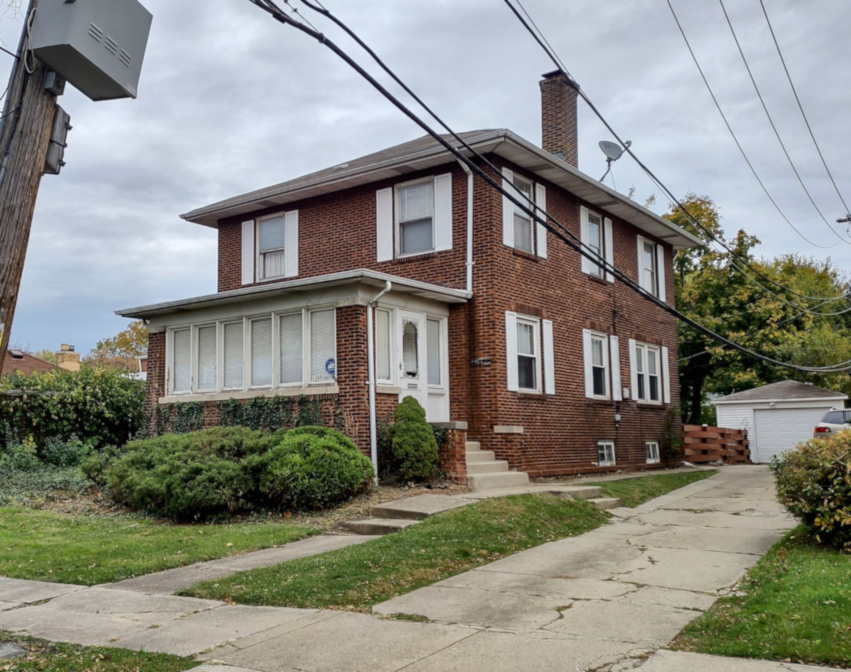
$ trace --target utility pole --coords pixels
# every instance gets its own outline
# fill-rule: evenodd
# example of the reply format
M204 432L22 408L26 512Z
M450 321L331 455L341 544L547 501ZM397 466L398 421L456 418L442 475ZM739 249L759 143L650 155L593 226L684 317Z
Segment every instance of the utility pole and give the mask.
M4 358L8 347L30 233L35 204L46 160L56 108L56 96L45 88L45 78L49 69L38 59L30 58L31 66L27 66L27 26L38 0L30 0L3 110L0 131L0 336L0 359Z

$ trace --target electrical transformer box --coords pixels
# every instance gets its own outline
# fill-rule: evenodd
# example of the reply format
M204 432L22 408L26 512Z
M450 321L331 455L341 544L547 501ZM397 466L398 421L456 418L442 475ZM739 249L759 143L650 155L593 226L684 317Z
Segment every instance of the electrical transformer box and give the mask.
M141 69L153 17L137 0L39 0L32 23L29 45L35 56L94 101L132 97L136 98Z

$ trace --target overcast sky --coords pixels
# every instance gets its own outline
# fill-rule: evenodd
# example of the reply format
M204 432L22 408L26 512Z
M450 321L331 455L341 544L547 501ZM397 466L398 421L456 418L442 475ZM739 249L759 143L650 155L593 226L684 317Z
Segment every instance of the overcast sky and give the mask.
M345 161L420 136L421 132L332 54L303 34L281 26L247 0L142 0L155 17L137 100L94 103L72 89L60 101L73 123L62 176L43 178L11 341L32 351L71 342L84 352L127 325L113 310L215 292L216 288L216 231L182 221L178 215L203 205ZM760 250L766 257L794 251L832 260L851 271L851 247L828 230L802 192L771 131L737 51L719 4L709 0L673 0L679 15L726 113L770 190L794 223L827 250L804 243L779 217L749 171L711 101L664 0L525 0L526 5L590 98L637 153L678 196L690 190L711 196L721 208L728 234L741 227L763 240ZM541 131L538 79L554 67L500 0L324 0L457 130L506 127L539 144ZM851 15L841 0L764 0L815 133L846 200L851 204L851 165L848 161L851 52L847 44ZM757 0L727 0L728 10L779 129L807 185L830 222L844 214L802 122ZM585 105L580 106L580 169L596 178L605 172L605 160L596 142L611 138ZM614 165L616 188L625 193L634 185L638 201L657 193L656 212L665 212L669 204L626 157ZM15 49L21 17L0 19L2 45ZM309 17L344 47L352 45L318 17ZM4 84L13 59L0 52L0 75Z

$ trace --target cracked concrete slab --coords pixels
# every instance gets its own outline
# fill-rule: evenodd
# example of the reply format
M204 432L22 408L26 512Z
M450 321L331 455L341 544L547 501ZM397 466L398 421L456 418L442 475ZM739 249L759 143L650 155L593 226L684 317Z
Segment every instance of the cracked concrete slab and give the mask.
M127 591L95 587L54 599L49 603L50 609L95 614L131 614L154 613L171 613L179 615L211 609L225 604L222 602L193 598L162 595L148 595Z
M798 524L791 516L785 515L773 517L754 517L739 515L732 513L711 511L697 513L678 511L671 511L659 510L638 516L637 520L642 523L656 525L670 525L694 527L712 527L730 529L777 530L788 530L793 528Z
M199 613L167 623L160 628L144 630L118 640L113 644L118 647L142 651L166 653L178 656L188 656L197 654L229 642L263 632L317 613L313 610L265 607L225 606Z
M773 530L733 529L674 526L656 530L633 539L635 544L654 548L669 548L730 553L741 553L761 556L782 537L783 531Z
M692 609L702 611L708 610L717 600L716 596L704 593L652 586L644 586L617 598L617 600L636 604L660 605L684 609Z
M339 616L287 634L259 645L219 658L222 662L263 672L280 672L294 669L312 672L392 672L436 653L478 632L472 628L378 619L364 614L344 613Z
M195 668L192 668L194 672L257 672L246 668L239 668L231 666L206 664Z
M700 672L814 672L818 671L825 672L834 668L801 665L771 661L723 657L685 652L669 651L664 650L656 653L652 656L642 665L637 668L640 672L682 672L686 670L700 670Z
M733 585L759 560L758 556L753 555L722 553L707 551L690 551L677 549L651 548L644 550L651 565L614 576L614 580L661 587L700 592L713 592Z
M220 578L244 571L272 566L288 561L331 551L368 542L379 537L364 535L345 535L325 534L290 543L278 548L273 548L168 570L100 586L150 594L172 594L184 590L204 581Z
M610 599L625 595L638 589L629 584L593 579L572 579L543 577L535 575L476 570L455 576L434 585L524 594L536 596L573 600Z
M0 601L21 604L32 604L85 589L83 585L65 584L14 579L0 578Z
M17 603L0 601L0 611L3 611L16 608L22 606L20 603Z
M626 642L656 647L665 646L689 623L700 615L699 611L679 609L660 605L644 604L635 604L613 601L591 601L587 602L575 602L571 608L562 613L562 618L545 627L548 630L588 640L600 640Z
M406 668L406 672L569 672L592 669L614 662L630 654L640 655L645 650L631 643L582 640L560 637L543 637L535 634L482 631L428 657Z
M561 610L569 608L573 601L563 598L556 598L465 588L431 586L393 599L373 607L373 613L381 615L394 615L398 614L423 616L434 622L519 630L539 629L559 619Z
M735 513L750 510L761 511L782 514L785 510L779 502L773 500L711 497L703 498L692 497L661 504L656 508L666 510L676 510L699 511L709 510Z

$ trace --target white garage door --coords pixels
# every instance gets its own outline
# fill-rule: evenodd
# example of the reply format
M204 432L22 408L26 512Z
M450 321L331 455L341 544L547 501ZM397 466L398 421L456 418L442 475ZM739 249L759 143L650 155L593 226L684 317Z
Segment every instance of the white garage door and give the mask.
M830 408L824 408L755 410L756 446L751 446L753 462L769 463L773 456L794 448L800 443L812 438L814 428Z

